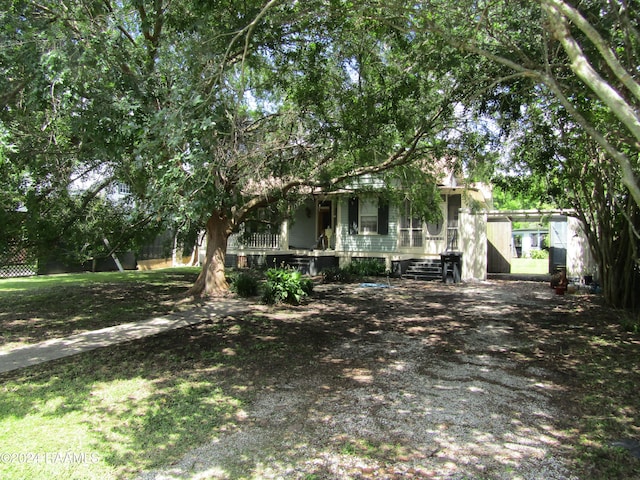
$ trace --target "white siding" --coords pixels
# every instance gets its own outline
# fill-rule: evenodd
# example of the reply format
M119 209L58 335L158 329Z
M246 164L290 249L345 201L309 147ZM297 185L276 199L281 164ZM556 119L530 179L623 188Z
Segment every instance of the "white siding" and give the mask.
M289 231L289 247L293 249L296 248L304 248L309 249L315 247L316 237L316 221L315 202L312 198L296 210L293 221L288 225Z
M338 220L340 223L339 228L336 228L336 246L342 251L356 254L357 252L368 253L373 253L378 252L382 253L395 252L397 249L397 209L394 205L390 205L389 212L389 231L388 235L371 234L361 235L349 235L348 222L348 201L347 197L342 197L338 203Z
M460 249L463 253L461 278L464 280L486 280L487 264L487 215L484 213L473 214L468 210L461 210L459 217Z
M574 217L567 217L568 240L566 261L567 273L568 277L581 277L585 275L593 275L596 270L596 263L591 252L586 235L585 235L582 222L578 219Z

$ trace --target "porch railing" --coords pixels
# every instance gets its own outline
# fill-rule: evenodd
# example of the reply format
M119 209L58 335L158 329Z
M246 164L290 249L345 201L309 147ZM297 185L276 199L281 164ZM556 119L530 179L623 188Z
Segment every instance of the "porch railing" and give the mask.
M458 221L456 220L449 220L447 227L447 251L455 251L459 250L459 246L458 239L459 238Z
M413 247L415 248L423 246L423 234L422 230L410 229L402 229L400 232L400 247Z
M448 227L446 232L442 231L438 234L434 235L426 231L413 229L401 229L399 233L399 246L402 248L421 248L430 243L428 242L443 242L448 239L447 244L448 250L453 250L457 249L458 228L457 225Z
M280 235L268 233L254 233L252 234L234 234L229 237L228 244L228 250L252 249L259 250L278 250L280 247Z

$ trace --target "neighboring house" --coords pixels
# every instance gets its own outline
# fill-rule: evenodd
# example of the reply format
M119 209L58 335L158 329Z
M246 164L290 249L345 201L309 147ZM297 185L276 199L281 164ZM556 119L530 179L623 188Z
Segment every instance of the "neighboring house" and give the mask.
M233 266L264 264L278 266L283 263L297 267L308 273L318 274L324 267L342 265L363 258L375 258L380 260L392 274L426 278L441 278L441 254L454 252L462 257L461 279L486 279L486 210L491 204L490 189L482 185L460 186L453 175L448 175L438 187L442 198L441 208L442 222L426 223L413 214L410 202L406 200L400 204L387 204L375 193L376 179L362 178L357 185L364 188L333 193L313 195L296 211L290 221L284 221L276 231L246 232L232 236L229 241L227 263Z
M540 226L533 228L521 228L512 230L512 256L519 258L527 258L531 256L531 251L536 250L541 250L545 248L545 241L548 242L549 232L549 227Z

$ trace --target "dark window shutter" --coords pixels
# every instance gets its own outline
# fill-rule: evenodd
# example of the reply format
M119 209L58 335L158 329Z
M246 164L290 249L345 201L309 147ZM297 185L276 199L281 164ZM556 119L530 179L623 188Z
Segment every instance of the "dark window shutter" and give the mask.
M379 200L378 211L378 234L384 235L388 235L389 227L389 204L384 200Z
M359 221L358 217L359 211L359 205L357 196L349 199L348 212L348 231L349 235L353 235L358 234L359 228Z

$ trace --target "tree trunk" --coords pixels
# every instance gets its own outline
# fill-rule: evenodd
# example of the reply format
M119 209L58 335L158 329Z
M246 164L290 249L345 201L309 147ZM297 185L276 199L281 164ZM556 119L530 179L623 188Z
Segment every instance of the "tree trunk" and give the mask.
M223 295L228 292L229 286L226 280L225 271L225 256L227 248L227 241L232 231L230 222L227 217L217 212L212 215L207 222L206 227L206 232L207 240L205 261L201 272L193 286L188 293L197 297L214 296Z

